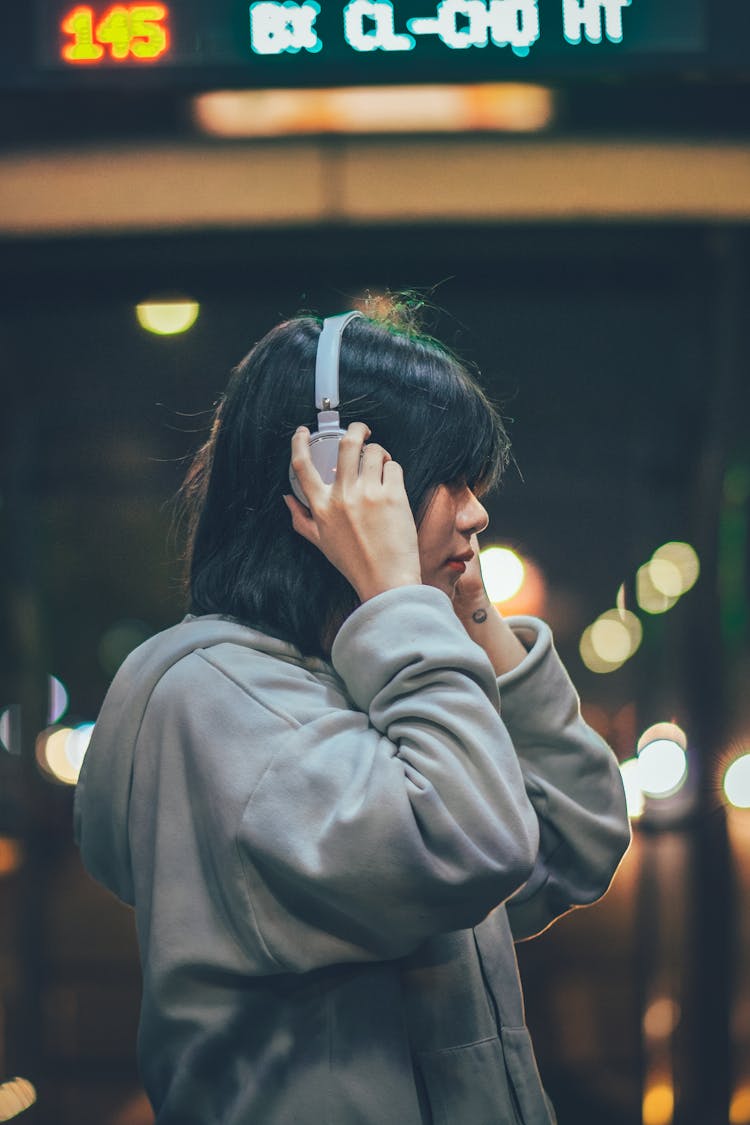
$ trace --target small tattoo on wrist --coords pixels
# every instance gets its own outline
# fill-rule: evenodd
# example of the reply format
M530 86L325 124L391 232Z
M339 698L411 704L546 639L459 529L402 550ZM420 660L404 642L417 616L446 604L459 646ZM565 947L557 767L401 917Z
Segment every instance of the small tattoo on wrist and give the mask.
M487 619L487 614L486 610L482 609L478 609L472 614L472 618L475 623L479 624L484 623Z

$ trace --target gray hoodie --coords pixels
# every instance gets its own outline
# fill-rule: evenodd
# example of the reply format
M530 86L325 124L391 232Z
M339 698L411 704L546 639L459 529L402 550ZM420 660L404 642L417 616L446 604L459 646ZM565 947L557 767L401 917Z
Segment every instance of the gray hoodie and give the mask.
M537 933L569 908L601 897L630 839L623 789L614 754L581 718L578 698L556 654L548 627L534 618L510 619L529 653L519 666L497 679L486 653L469 638L445 594L429 586L389 590L359 607L338 631L329 662L303 656L291 645L219 616L190 617L146 642L125 661L107 694L80 776L75 805L76 835L88 872L135 909L143 976L139 1055L142 1077L161 1125L548 1125L554 1117L541 1085L524 1019L513 941Z

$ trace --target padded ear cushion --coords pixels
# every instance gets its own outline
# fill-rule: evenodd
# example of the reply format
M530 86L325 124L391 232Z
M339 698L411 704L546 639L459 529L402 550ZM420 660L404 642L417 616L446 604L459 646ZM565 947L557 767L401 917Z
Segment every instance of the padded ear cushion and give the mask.
M338 458L339 441L346 431L339 429L313 433L309 440L309 445L312 462L319 473L324 483L329 484L334 483ZM289 478L293 493L305 506L309 507L305 495L290 463Z

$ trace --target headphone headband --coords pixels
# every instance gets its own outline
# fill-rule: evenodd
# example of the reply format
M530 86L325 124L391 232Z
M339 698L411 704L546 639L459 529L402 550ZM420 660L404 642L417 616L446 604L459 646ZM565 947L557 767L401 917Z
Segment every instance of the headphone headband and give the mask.
M352 311L324 319L321 333L318 341L316 357L315 388L315 397L316 407L319 412L336 410L339 403L339 356L343 331L351 320L363 316L360 311Z

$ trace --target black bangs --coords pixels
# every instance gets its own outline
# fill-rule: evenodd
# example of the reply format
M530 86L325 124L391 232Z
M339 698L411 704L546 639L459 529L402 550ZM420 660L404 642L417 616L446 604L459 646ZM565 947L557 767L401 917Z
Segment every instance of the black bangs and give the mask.
M477 382L451 353L433 339L396 332L385 326L355 321L350 325L341 350L342 425L354 420L365 420L372 429L372 440L380 442L403 467L406 487L415 514L422 511L429 492L440 484L464 479L473 491L484 494L497 484L509 459L510 444L503 422Z

